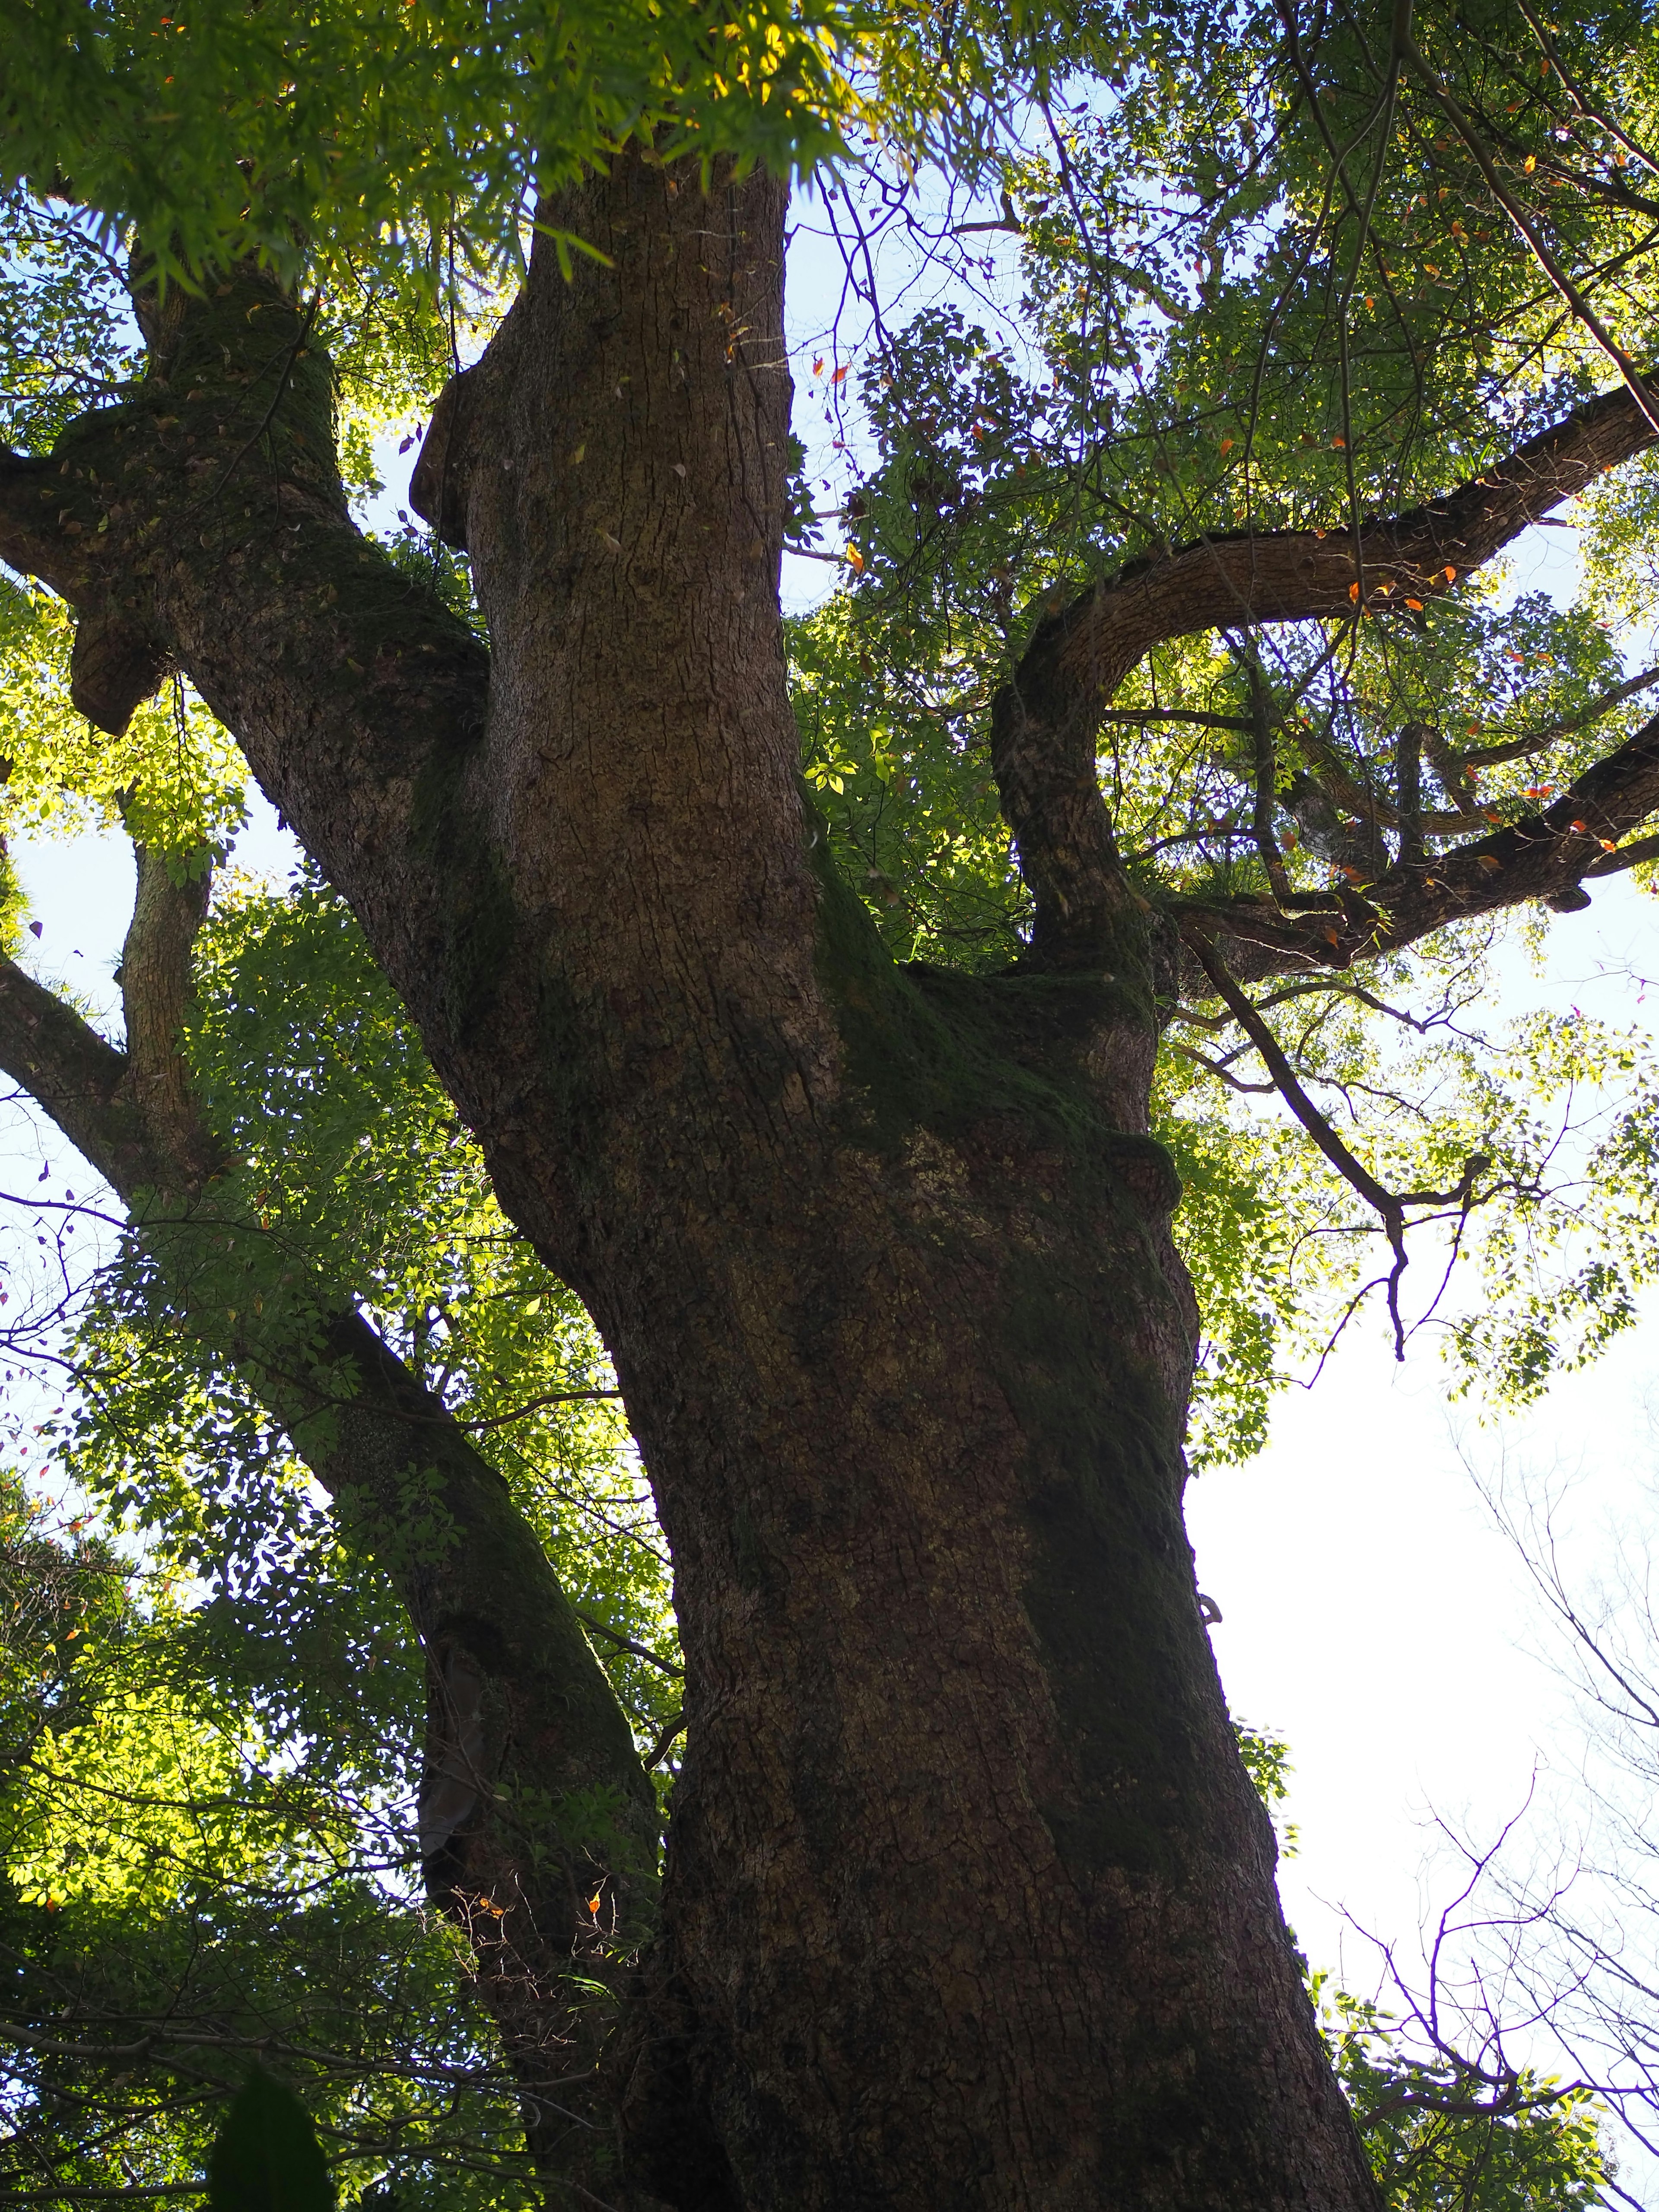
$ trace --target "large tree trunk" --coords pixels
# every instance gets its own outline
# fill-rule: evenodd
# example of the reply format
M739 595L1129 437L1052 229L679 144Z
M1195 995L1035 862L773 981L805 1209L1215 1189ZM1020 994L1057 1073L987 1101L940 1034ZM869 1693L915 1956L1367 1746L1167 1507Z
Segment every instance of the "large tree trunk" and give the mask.
M490 1131L493 1160L552 1261L588 1297L612 1350L672 1547L688 1668L690 1735L672 1836L668 1941L692 2030L691 2067L746 2205L771 2207L1340 2205L1370 2201L1364 2161L1321 2057L1273 1891L1271 1832L1239 1765L1201 1620L1181 1517L1182 1438L1196 1315L1168 1232L1176 1179L1146 1128L1156 1033L1151 932L1127 909L1108 978L1009 977L982 986L890 970L856 905L829 878L800 792L775 593L789 389L781 337L782 190L763 178L709 200L636 161L553 216L595 240L613 264L562 282L545 252L492 356L454 393L422 488L470 551L495 656L489 724L471 788L516 914L543 918L543 1102L532 1126ZM673 2142L655 2179L673 2191Z
M1146 1127L1163 939L1121 883L1091 908L1089 958L979 981L891 967L856 902L836 881L799 785L776 592L789 389L781 338L782 188L629 159L546 214L604 251L567 281L542 249L502 335L440 410L417 489L450 538L466 544L491 637L486 705L483 652L361 550L326 462L326 387L289 352L276 439L204 531L170 422L231 453L226 413L263 404L293 314L274 300L248 390L227 397L220 356L247 357L250 277L155 337L161 389L111 436L95 417L62 448L109 515L107 568L64 573L84 613L83 699L106 720L174 657L243 742L264 786L354 905L488 1154L504 1204L591 1306L611 1347L674 1554L690 1720L671 1840L659 1968L616 2063L640 2182L686 2212L890 2212L1372 2207L1367 2162L1321 2051L1273 1888L1272 1833L1239 1764L1198 1606L1181 1515L1182 1439L1196 1316L1169 1232L1176 1181Z

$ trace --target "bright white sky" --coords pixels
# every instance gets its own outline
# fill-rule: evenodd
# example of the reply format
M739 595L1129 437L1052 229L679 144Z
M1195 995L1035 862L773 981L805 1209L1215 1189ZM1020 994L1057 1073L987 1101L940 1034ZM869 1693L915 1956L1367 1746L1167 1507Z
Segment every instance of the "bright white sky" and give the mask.
M1235 1712L1290 1741L1301 1853L1281 1873L1286 1907L1305 1951L1362 1990L1376 1984L1376 1960L1353 1925L1387 1938L1413 1960L1419 1922L1449 1899L1454 1871L1427 1825L1437 1813L1484 1846L1523 1807L1536 1771L1547 1777L1536 1822L1547 1843L1553 1790L1568 1802L1583 1740L1579 1717L1547 1663L1550 1632L1512 1550L1495 1528L1466 1463L1516 1481L1571 1476L1584 1571L1613 1562L1649 1515L1659 1471L1648 1399L1658 1309L1590 1374L1562 1383L1531 1417L1479 1428L1471 1412L1447 1407L1437 1354L1423 1348L1399 1370L1376 1331L1350 1333L1313 1393L1292 1392L1279 1403L1268 1450L1247 1467L1211 1473L1192 1486L1188 1513L1203 1586L1223 1610L1213 1644ZM131 866L121 840L86 838L68 848L27 844L15 854L42 933L33 960L43 979L70 985L95 1012L111 1011L117 995L110 979L131 907ZM1555 925L1549 992L1622 1024L1646 1020L1628 973L1659 974L1659 903L1618 881L1597 890L1593 909ZM0 1115L0 1190L31 1199L82 1186L72 1156L30 1115ZM819 341L840 264L811 247L793 294L796 337ZM294 849L262 804L235 858L260 873L285 876ZM1536 532L1516 562L1516 582L1550 586L1571 582L1561 533ZM40 1249L15 1207L0 1212L0 1260L32 1261ZM789 595L797 606L834 586L832 568L793 562ZM1493 1015L1536 1003L1540 985L1516 969ZM36 1400L0 1389L0 1427L38 1418Z

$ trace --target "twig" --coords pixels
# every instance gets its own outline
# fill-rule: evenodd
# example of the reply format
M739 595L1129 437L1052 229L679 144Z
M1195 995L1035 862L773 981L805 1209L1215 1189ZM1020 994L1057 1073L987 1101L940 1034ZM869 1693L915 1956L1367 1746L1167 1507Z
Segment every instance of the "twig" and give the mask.
M1385 1188L1348 1148L1307 1093L1271 1030L1223 964L1212 945L1195 930L1182 933L1185 942L1232 1015L1262 1058L1279 1093L1330 1163L1379 1215L1395 1261L1387 1285L1388 1307L1394 1331L1396 1360L1404 1362L1404 1333L1399 1307L1399 1284L1407 1265L1404 1208L1408 1205L1461 1203L1466 1212L1471 1204L1474 1180L1491 1164L1485 1155L1472 1155L1455 1192L1393 1194Z
M1407 28L1397 35L1396 52L1418 76L1451 122L1496 199L1532 252L1552 286L1616 368L1644 418L1659 432L1659 409L1633 361L1603 324L1589 301L1560 264L1538 228L1502 181L1488 149L1462 106L1425 58Z
M676 1713L665 1725L642 1760L647 1772L653 1771L661 1763L670 1746L686 1726L684 1711Z
M464 1430L489 1430L511 1424L526 1417L532 1413L556 1404L585 1401L617 1400L622 1395L619 1389L594 1388L550 1393L533 1399L507 1413L494 1416L455 1421L455 1425Z
M579 1607L573 1607L578 1619L586 1626L604 1635L618 1647L673 1675L684 1676L684 1668L668 1660Z
M229 462L206 499L216 499L222 494L240 465L268 431L283 399L295 364L303 350L319 307L321 293L314 293L280 372L276 391L264 416L253 433Z

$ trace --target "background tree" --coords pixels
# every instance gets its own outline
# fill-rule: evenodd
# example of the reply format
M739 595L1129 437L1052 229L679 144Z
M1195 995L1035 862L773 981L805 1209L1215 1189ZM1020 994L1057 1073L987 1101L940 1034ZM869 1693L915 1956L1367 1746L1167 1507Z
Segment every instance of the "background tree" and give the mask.
M1335 1181L1304 1182L1319 1236L1384 1247L1376 1279L1403 1344L1407 1223L1539 1213L1553 1144L1454 1018L1490 918L1537 901L1571 911L1659 805L1659 743L1590 620L1483 605L1480 573L1527 526L1648 452L1656 423L1644 378L1648 33L1615 9L1559 29L1528 15L1076 15L1028 35L953 14L860 25L684 18L476 30L440 12L168 21L50 5L31 13L0 100L21 216L74 264L114 246L110 313L40 295L25 313L88 331L64 374L39 346L33 450L0 477L0 551L74 608L73 702L121 745L160 682L187 678L355 915L483 1153L505 1213L590 1311L612 1358L673 1556L687 1727L657 1930L591 2074L610 2193L682 2205L1372 2203L1376 2185L1328 2063L1272 1887L1273 1841L1227 1726L1178 1512L1198 1312L1170 1229L1180 1183L1151 1121L1161 1039L1211 1079L1259 1060ZM883 339L866 385L871 464L848 498L849 593L787 638L775 586L792 492L782 301L784 188L744 155L822 153L836 129L876 141L836 187L950 239L1018 232L1029 287L1018 347L936 313ZM443 586L362 534L343 474L375 421L425 398L480 283L510 265L535 193L535 236L511 313L434 405L412 495L475 586L483 635ZM1591 1345L1648 1253L1643 1197L1598 1214L1578 1298ZM169 1226L158 1260L234 1313L210 1268L217 1206L204 1162ZM1371 1039L1401 1012L1447 1041L1430 1091ZM1531 1374L1577 1348L1540 1328L1522 1288L1496 1321ZM1235 1421L1268 1376L1260 1306L1232 1329ZM1607 588L1633 588L1636 496L1604 518ZM258 1368L265 1313L238 1304L220 1358ZM1579 1044L1534 1024L1532 1062L1571 1083ZM368 1346L331 1410L343 1432L374 1395ZM143 374L121 380L122 288L143 337ZM1225 1234L1209 1240L1212 1285L1253 1281ZM1492 684L1498 654L1551 672L1523 693ZM1338 1129L1318 1090L1384 1106ZM593 1673L574 1638L558 1692ZM485 1572L471 1529L445 1555Z

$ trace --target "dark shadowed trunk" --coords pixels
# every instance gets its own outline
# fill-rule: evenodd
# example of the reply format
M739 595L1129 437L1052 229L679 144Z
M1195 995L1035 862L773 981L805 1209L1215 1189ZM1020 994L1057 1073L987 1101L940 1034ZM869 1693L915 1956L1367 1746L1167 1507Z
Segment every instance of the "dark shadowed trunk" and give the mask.
M674 1555L690 1715L653 1975L611 2057L637 2185L687 2212L1357 2212L1377 2202L1358 2138L1325 2062L1273 1889L1272 1833L1238 1760L1199 1608L1181 1513L1182 1441L1197 1318L1169 1232L1176 1179L1147 1128L1149 1086L1175 939L1122 880L1092 781L1045 785L1036 686L999 713L998 774L1045 919L1030 964L984 981L893 966L832 867L799 787L776 594L789 392L781 336L782 186L761 176L714 189L634 156L551 212L610 257L563 278L546 250L486 360L450 389L428 443L416 495L472 560L489 653L356 538L331 468L326 376L291 307L249 276L153 334L156 378L125 411L83 420L51 465L109 526L50 572L82 611L82 703L110 725L174 661L240 738L264 787L354 906L488 1156L504 1205L591 1307L611 1350ZM282 375L275 430L237 479L234 459ZM231 462L204 523L203 462Z
M489 726L441 814L472 842L502 909L489 954L450 958L457 1060L476 1062L479 1033L508 1023L539 1062L526 1106L486 1127L495 1171L552 1263L588 1297L614 1354L672 1547L689 1674L690 1736L673 1827L666 1928L696 2090L751 2206L1365 2204L1364 2162L1321 2058L1273 1890L1271 1836L1237 1761L1199 1613L1180 1511L1181 1443L1196 1316L1168 1234L1176 1180L1146 1127L1156 1034L1152 933L1122 898L1109 975L969 982L891 969L857 906L831 879L799 788L775 597L788 395L781 334L781 189L762 179L710 200L630 163L558 215L613 258L565 284L545 253L491 356L453 392L419 490L471 556L494 654ZM662 2128L659 2188L674 2186L675 2130Z

